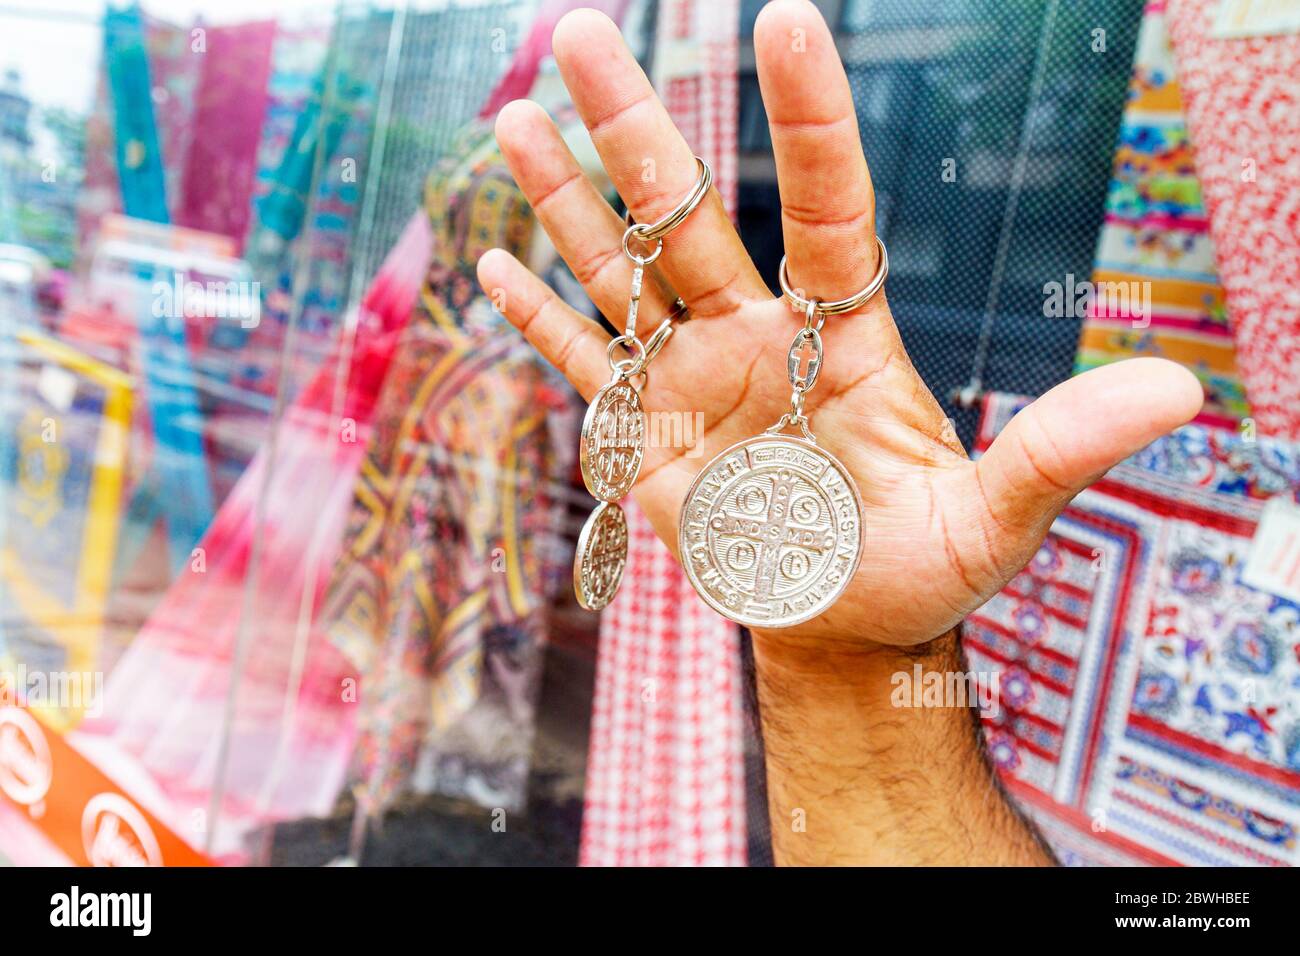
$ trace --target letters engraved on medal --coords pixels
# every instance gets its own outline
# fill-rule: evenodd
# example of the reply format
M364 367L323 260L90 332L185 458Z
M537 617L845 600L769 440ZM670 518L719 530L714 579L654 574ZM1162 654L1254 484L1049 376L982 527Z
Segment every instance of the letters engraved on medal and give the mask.
M836 600L856 571L861 551L861 504L850 476L838 460L813 443L794 437L764 435L744 441L719 454L698 476L684 502L679 528L679 552L691 583L707 604L732 620L748 626L787 627L819 615Z
M581 531L575 555L574 572L575 593L581 606L589 610L600 610L607 606L617 592L626 565L628 545L628 528L624 514L616 503L602 501L590 515Z
M589 493L603 501L618 501L629 493L639 473L644 453L645 415L636 389L628 381L616 380L601 388L589 407L583 422L580 444L580 461L583 478Z

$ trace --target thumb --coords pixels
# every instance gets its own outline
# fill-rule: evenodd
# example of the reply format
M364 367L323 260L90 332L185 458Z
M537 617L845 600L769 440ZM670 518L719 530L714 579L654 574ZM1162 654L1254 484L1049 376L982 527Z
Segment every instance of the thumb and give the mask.
M1136 358L1095 369L1056 386L1013 417L975 467L986 507L997 526L1019 541L1026 560L1057 515L1073 497L1115 465L1165 433L1191 420L1201 408L1204 391L1195 376L1180 365L1158 358Z

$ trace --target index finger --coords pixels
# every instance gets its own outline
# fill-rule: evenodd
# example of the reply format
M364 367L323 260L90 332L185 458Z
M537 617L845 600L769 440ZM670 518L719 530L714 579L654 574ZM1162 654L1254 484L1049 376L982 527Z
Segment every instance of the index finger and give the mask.
M623 41L616 24L601 13L590 9L570 12L557 24L552 45L563 79L614 184L638 222L652 222L671 210L695 185L698 170L692 152ZM749 258L715 190L711 190L699 207L664 241L664 251L657 264L697 318L730 313L747 299L770 299L770 293Z

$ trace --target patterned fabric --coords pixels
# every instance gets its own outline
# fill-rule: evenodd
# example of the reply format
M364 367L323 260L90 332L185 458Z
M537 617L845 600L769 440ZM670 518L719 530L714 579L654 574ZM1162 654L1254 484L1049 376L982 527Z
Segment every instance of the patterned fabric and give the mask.
M1208 35L1218 4L1209 0L1170 0L1169 29L1180 72L1197 162L1236 338L1238 360L1255 419L1262 433L1300 440L1300 270L1300 64L1300 33L1236 39L1214 39Z
M745 865L746 857L744 730L737 628L705 606L635 504L623 502L629 525L629 555L620 592L602 617L580 861L583 865ZM717 185L729 209L734 209L736 182L736 74L738 5L733 2L697 3L692 0L675 0L661 5L654 74L669 111L693 148L713 165Z
M1214 250L1183 113L1182 100L1166 30L1163 0L1147 4L1139 35L1127 107L1123 117L1092 280L1099 289L1107 282L1139 292L1140 299L1098 296L1091 305L1080 337L1077 372L1138 355L1155 355L1179 362L1199 376L1207 396L1199 421L1231 428L1250 414L1236 366L1233 337L1214 260Z
M580 857L581 866L744 865L746 857L743 715L737 628L699 601L670 552L660 543L640 509L625 501L629 527L629 551L622 589L602 617Z
M739 45L738 40L739 0L665 0L660 9L652 72L654 83L677 127L691 146L713 166L715 184L729 214L735 217L738 180L737 142Z
M1240 577L1265 500L1300 486L1300 447L1264 439L1254 442L1232 430L1192 424L1154 442L1074 500L1024 571L966 623L964 642L972 670L1001 673L1001 712L985 722L991 753L1013 793L1024 802L1068 863L1292 864L1300 858L1300 606L1245 586ZM1028 399L993 394L987 401L978 442L982 450Z
M520 808L524 799L549 600L567 581L560 535L578 425L570 392L478 289L473 269L481 253L499 245L525 257L534 231L534 217L506 169L488 128L478 125L429 178L425 204L438 241L416 315L408 329L378 407L376 433L366 453L348 525L346 556L336 569L327 613L333 638L361 675L358 799L367 815L381 812L408 784L496 807Z
M159 603L107 679L103 717L84 722L80 729L93 753L120 753L132 756L158 786L152 810L181 833L193 833L193 808L206 808L213 789L222 734L227 727L231 736L221 804L214 852L227 861L244 860L248 831L270 820L329 814L342 785L352 749L354 716L344 681L350 670L323 634L318 615L330 569L340 552L350 496L372 425L376 399L411 310L431 241L423 219L414 220L373 282L364 303L351 349L337 348L277 424L275 453L264 445L223 504L191 560ZM238 643L247 647L234 720L227 723L226 698ZM298 650L305 667L295 674Z

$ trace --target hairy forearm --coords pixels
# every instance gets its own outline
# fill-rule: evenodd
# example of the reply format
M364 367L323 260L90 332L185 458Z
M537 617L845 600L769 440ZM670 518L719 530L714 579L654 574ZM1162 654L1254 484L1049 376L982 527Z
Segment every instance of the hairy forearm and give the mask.
M754 651L766 758L774 858L778 864L833 865L1038 865L1054 862L1036 832L1007 801L985 759L973 713L964 707L894 707L892 680L899 671L911 674L918 661L925 671L955 672L965 670L955 632L917 648L846 648L842 653L804 652L772 633L754 633Z

